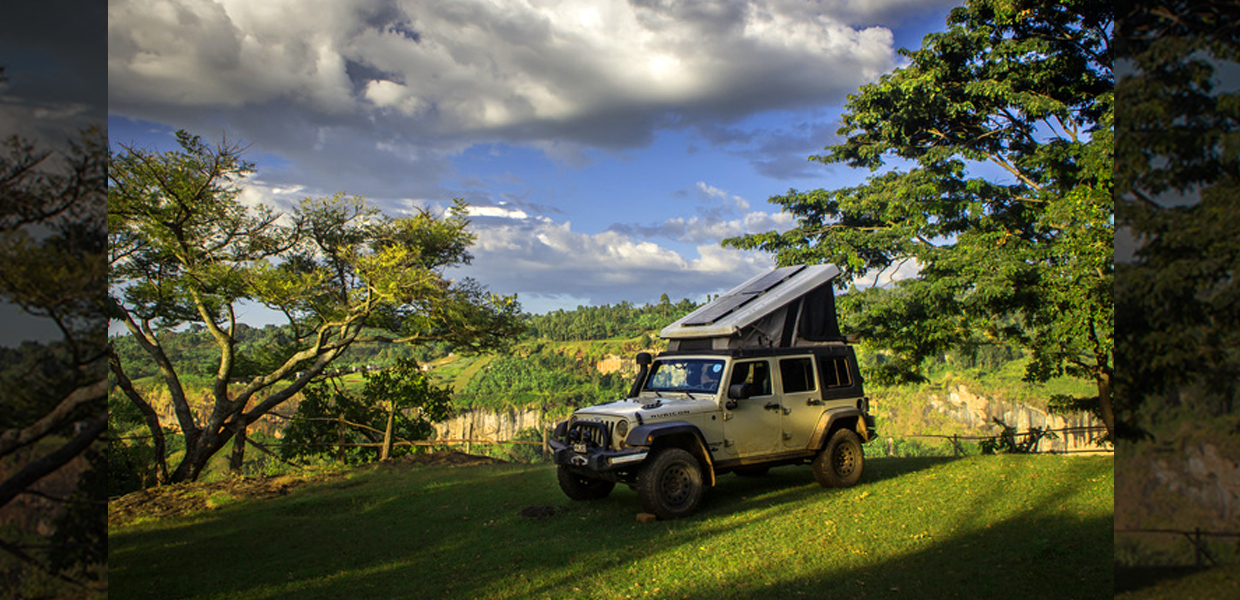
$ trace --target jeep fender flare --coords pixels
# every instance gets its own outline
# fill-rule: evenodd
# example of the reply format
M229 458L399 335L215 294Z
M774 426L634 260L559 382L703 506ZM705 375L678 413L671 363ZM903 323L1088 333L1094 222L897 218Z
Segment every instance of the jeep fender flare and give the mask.
M857 432L862 442L867 441L868 437L865 421L865 415L860 409L853 407L843 407L829 410L823 413L810 437L810 441L807 448L817 450L823 448L827 442L830 434L834 429L839 428L839 423L855 419L855 423L849 428Z
M713 461L709 452L703 435L698 427L686 421L669 421L665 422L644 424L631 429L625 441L628 446L639 446L654 449L659 446L669 446L683 448L695 457L702 466L703 474L709 487L713 487L716 482Z

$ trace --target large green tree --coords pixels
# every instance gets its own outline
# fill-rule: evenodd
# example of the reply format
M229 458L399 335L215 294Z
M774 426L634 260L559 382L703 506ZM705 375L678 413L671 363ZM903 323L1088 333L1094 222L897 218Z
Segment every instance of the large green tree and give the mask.
M172 482L196 479L210 458L235 437L234 453L241 446L248 425L296 395L357 341L413 343L434 340L449 341L466 352L498 349L521 331L516 297L492 295L473 280L448 280L444 270L469 262L472 239L463 202L441 215L425 209L400 218L385 215L357 197L308 198L288 214L240 202L241 186L254 167L242 159L238 145L210 145L181 130L177 150L160 152L125 146L110 156L108 210L112 317L124 324L157 365L188 450L172 472L160 464L158 478ZM199 419L181 380L181 367L168 359L158 333L188 323L204 326L216 342L218 361L207 406ZM293 326L292 338L248 356L237 352L237 309L243 302L281 311ZM130 382L118 356L110 364L121 388L145 416L162 458L162 430L150 401Z
M99 456L99 439L107 426L106 375L104 224L106 155L103 136L96 130L87 130L59 151L46 150L27 140L12 138L4 142L0 161L0 301L54 325L61 335L51 342L28 340L15 348L0 348L0 462L0 507L19 513L61 514L50 551L46 542L35 545L40 550L30 550L21 535L35 536L34 531L3 532L0 547L35 568L69 580L75 564L106 564L106 490L78 466ZM54 475L79 473L77 490L69 497L50 496L38 484ZM0 583L0 594L10 590L11 580Z
M1240 294L1236 284L1240 261L1240 199L1240 91L1225 83L1240 65L1240 47L1234 42L1240 30L1240 1L1179 0L1152 5L1127 2L1119 4L1118 54L1127 67L1117 82L1118 107L1116 204L1119 223L1127 232L1132 256L1121 257L1116 284L1118 377L1116 406L1121 417L1144 427L1149 416L1164 410L1193 410L1200 418L1235 413L1240 377Z
M1113 139L1112 4L1094 1L970 0L949 14L946 31L927 35L920 50L901 50L908 63L848 97L839 132L843 139L813 160L873 170L864 184L831 190L795 191L770 199L798 218L796 227L784 233L768 232L724 241L730 246L774 252L780 264L829 262L842 266L847 279L907 265L918 267L917 277L896 282L891 291L847 294L841 304L853 330L891 352L892 358L877 375L898 380L917 380L921 361L951 347L967 347L993 340L1018 343L1032 353L1026 376L1035 381L1065 373L1093 380L1098 394L1090 398L1056 398L1057 407L1093 409L1112 431Z

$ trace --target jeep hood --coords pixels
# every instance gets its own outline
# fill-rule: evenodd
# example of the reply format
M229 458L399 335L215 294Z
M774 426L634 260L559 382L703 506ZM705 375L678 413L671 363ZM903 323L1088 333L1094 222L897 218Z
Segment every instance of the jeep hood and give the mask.
M700 414L716 410L718 406L713 397L700 397L696 400L679 395L660 398L647 396L598 405L577 410L574 414L577 418L600 417L625 418L636 424L680 419L695 414Z

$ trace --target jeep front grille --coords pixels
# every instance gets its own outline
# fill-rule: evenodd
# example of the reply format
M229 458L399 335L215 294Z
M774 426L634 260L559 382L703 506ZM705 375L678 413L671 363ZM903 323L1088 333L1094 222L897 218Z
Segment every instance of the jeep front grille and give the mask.
M569 426L568 437L569 441L575 443L584 443L588 446L606 449L610 448L615 425L615 421L598 421L576 420Z

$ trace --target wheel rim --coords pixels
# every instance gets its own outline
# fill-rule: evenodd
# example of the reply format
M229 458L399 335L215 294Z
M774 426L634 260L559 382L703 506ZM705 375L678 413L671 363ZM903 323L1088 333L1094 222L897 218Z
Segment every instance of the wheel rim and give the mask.
M682 465L673 465L666 470L661 479L661 491L664 499L671 505L680 505L685 503L689 497L693 488L689 470Z
M856 458L855 453L855 449L849 444L839 444L835 450L832 463L835 471L839 476L846 477L852 473L855 467Z

